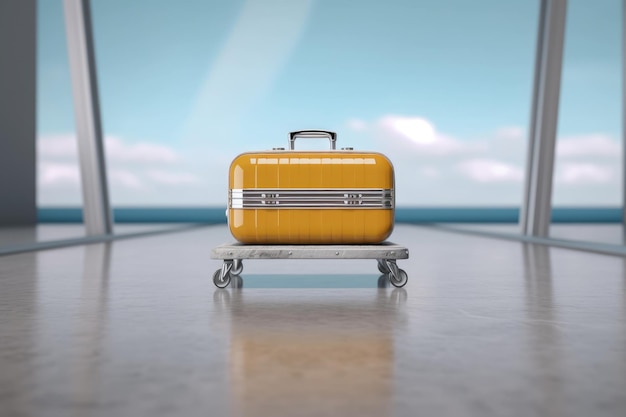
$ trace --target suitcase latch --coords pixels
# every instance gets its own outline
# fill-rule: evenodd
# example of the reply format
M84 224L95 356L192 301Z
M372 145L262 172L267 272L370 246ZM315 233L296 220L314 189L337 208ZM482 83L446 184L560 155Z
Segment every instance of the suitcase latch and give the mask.
M344 204L349 205L360 205L364 204L362 199L363 195L361 194L351 194L347 193L343 195L346 199L345 201L344 199Z
M277 205L279 204L279 200L280 194L278 193L262 193L260 197L264 200L261 200L262 204L267 205Z

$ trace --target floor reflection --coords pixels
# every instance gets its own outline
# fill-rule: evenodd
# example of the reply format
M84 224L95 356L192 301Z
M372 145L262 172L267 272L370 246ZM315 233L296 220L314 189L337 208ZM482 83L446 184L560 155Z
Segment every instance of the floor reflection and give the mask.
M280 409L280 415L342 415L377 416L390 414L392 410L394 355L394 330L406 321L404 307L407 296L405 289L377 289L356 291L354 295L324 291L294 291L292 297L277 297L271 292L248 290L246 281L244 289L218 290L214 291L214 300L224 319L229 320L231 332L230 353L230 381L234 415L270 415Z
M101 352L105 329L107 324L107 302L109 290L111 255L111 243L85 245L85 250L79 309L77 317L75 346L81 347L74 361L75 366L73 376L75 400L82 404L95 404L98 399L101 365L97 359ZM83 408L76 408L76 415L88 415Z
M550 248L542 245L523 244L523 251L524 271L526 282L526 309L530 325L528 338L534 367L542 370L540 384L543 397L538 410L540 415L562 415L563 396L561 360L560 355L562 351L559 331L556 321L554 303L552 263Z

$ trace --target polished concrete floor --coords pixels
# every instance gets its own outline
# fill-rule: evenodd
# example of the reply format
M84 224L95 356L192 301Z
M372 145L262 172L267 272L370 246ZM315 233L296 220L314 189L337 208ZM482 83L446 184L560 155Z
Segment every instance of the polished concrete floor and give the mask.
M0 253L4 249L33 245L39 243L81 238L85 237L85 227L81 224L40 224L35 226L16 226L12 227L4 226L0 227ZM169 230L182 227L181 224L152 224L114 224L114 232L118 234L141 233L159 230Z
M353 416L626 416L626 259L622 258L464 235L423 227L399 225L391 239L410 248L412 258L398 263L409 272L409 283L403 289L379 288L379 275L374 261L246 261L242 288L215 289L209 276L221 263L209 259L210 248L231 239L225 226L206 227L179 233L0 257L0 416L226 416Z
M552 224L549 231L549 237L553 239L559 239L616 245L624 245L626 241L626 235L622 226L618 224L576 224L567 223L563 224ZM518 224L504 223L506 224L482 224L478 223L466 224L453 224L449 223L444 226L451 228L456 228L464 230L480 231L490 233L494 233L519 234L521 229Z

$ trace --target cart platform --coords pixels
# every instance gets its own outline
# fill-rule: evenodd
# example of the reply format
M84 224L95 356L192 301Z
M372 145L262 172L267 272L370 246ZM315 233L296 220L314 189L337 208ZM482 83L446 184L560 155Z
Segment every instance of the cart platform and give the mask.
M408 276L405 271L397 267L396 260L409 258L408 248L389 242L384 242L380 244L366 245L249 245L236 242L228 244L222 244L212 249L211 258L224 260L222 267L215 272L213 276L214 284L220 288L226 287L234 276L239 276L243 270L242 259L376 259L378 263L378 268L380 272L387 275L393 286L400 287L404 286L408 280Z

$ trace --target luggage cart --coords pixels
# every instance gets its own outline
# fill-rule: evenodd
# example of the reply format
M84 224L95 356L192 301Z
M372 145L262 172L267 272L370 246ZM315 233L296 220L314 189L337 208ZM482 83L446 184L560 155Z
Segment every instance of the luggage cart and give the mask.
M243 272L243 259L376 259L378 264L378 270L388 278L390 283L396 287L402 287L408 282L408 276L406 272L398 267L396 260L409 258L408 248L389 242L373 245L254 245L238 243L223 244L214 248L211 254L211 259L220 259L224 261L222 267L213 273L213 282L219 288L226 288L233 278L238 277Z

